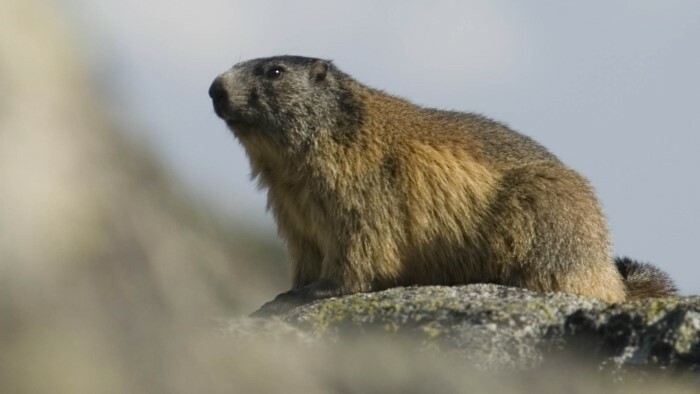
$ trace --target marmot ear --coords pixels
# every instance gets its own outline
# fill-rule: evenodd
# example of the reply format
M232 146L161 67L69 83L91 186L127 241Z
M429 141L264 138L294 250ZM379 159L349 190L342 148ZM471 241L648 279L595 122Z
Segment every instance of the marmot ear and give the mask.
M329 65L328 61L322 60L315 60L311 67L310 75L312 79L318 82L323 81L326 77L327 73L329 69Z

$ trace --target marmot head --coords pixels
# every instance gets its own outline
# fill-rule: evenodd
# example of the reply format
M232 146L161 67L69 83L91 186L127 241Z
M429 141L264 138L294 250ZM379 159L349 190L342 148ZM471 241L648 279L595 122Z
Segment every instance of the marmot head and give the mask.
M285 146L306 144L312 139L322 133L347 136L349 128L358 127L362 117L362 106L360 100L354 97L348 88L352 79L337 69L330 61L296 56L280 56L249 60L237 64L216 78L209 89L216 114L225 120L236 136L242 139L259 138L271 139Z

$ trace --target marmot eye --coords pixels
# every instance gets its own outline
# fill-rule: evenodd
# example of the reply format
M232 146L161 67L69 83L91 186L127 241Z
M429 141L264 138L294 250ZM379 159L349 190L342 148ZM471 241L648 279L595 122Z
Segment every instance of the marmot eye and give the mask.
M272 67L265 73L266 77L270 79L275 79L281 77L284 71L284 69L280 67Z

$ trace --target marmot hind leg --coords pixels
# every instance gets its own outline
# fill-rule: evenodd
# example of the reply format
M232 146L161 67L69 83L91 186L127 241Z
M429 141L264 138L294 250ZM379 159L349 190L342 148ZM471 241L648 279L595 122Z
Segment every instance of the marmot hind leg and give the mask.
M504 284L523 287L538 291L560 291L595 297L608 302L620 302L626 299L624 283L610 256L610 248L605 220L591 189L583 178L572 171L545 164L514 169L505 176L493 217L497 222L490 225L501 227L500 234L507 234L505 239L489 243L506 245L505 255L501 252L501 258L516 260L504 265Z

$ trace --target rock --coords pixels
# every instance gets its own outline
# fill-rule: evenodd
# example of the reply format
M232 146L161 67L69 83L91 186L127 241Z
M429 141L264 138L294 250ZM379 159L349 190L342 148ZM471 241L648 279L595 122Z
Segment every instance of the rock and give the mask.
M396 288L374 293L359 294L319 301L295 308L279 316L281 321L313 337L333 341L369 333L387 338L408 336L418 340L418 347L422 349L436 349L456 355L461 359L482 369L525 369L546 364L550 359L559 360L563 356L591 362L599 369L625 370L630 369L667 369L687 371L700 371L700 297L675 297L609 305L595 299L562 293L535 293L528 290L489 284L474 284L454 287L438 286Z
M200 326L213 317L241 313L257 306L270 294L286 286L285 256L279 241L206 206L163 165L130 115L127 123L119 116L124 104L101 95L105 86L120 83L110 70L93 70L88 66L108 59L88 59L83 46L106 44L85 26L78 28L72 24L81 9L49 0L0 0L0 380L3 393L79 393L102 392L149 393L248 392L252 390L231 389L231 372L222 372L218 391L207 372L219 366L214 362L221 346L201 332ZM195 368L182 363L206 351L210 353ZM226 133L224 128L206 131Z

